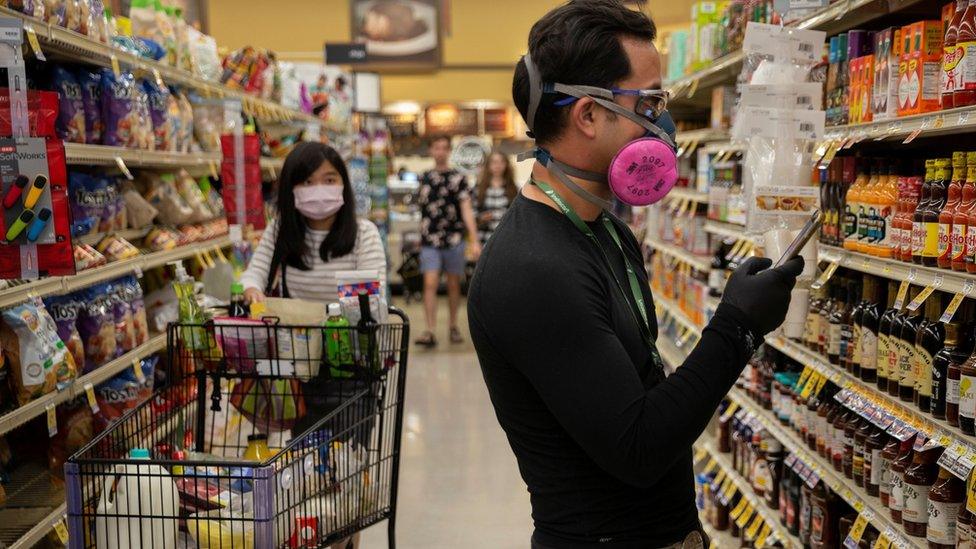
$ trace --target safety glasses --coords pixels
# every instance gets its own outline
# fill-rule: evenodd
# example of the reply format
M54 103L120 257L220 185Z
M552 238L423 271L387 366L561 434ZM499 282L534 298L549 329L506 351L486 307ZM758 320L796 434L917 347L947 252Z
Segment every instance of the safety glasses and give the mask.
M571 86L559 85L557 84L552 91L565 93L564 89L572 88L590 96L613 100L617 95L637 96L634 112L653 121L657 119L667 108L669 97L669 91L657 89L621 89L617 88L609 89L581 85ZM554 105L561 107L570 105L579 98L571 96L555 102Z

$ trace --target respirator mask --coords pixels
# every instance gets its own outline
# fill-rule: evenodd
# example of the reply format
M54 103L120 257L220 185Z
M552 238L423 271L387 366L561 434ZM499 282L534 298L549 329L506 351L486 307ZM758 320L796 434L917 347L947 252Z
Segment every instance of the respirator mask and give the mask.
M611 203L583 189L568 176L608 184L612 192L621 202L633 206L646 206L659 201L672 189L678 178L674 123L667 110L668 92L661 90L606 89L592 86L542 82L541 75L527 53L523 58L529 79L530 95L526 123L531 133L542 95L558 93L570 96L553 103L560 107L569 105L586 96L603 107L634 122L645 129L644 136L629 142L617 152L611 162L607 173L603 174L575 168L557 160L545 149L539 146L518 156L519 160L536 159L577 195L606 210L610 209ZM612 101L616 95L630 95L638 97L635 109L630 110Z

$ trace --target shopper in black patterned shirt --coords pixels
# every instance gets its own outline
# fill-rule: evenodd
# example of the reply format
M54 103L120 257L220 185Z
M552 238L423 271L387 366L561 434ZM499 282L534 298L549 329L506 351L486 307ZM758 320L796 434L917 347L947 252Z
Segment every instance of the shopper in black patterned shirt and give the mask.
M476 195L476 204L479 233L482 245L486 243L497 227L508 208L518 193L518 189L514 181L512 166L507 156L497 151L490 155L479 177Z
M421 270L424 276L424 299L427 330L417 339L417 344L429 347L436 346L437 291L442 271L446 274L449 305L450 339L452 343L459 343L463 341L457 322L457 314L460 304L461 278L464 274L466 262L465 249L465 232L471 241L471 255L476 258L480 255L481 245L478 239L469 185L464 175L450 168L448 162L451 151L450 139L445 136L434 138L430 145L430 153L435 162L435 169L426 172L422 178L419 191L419 204L422 217L421 226Z

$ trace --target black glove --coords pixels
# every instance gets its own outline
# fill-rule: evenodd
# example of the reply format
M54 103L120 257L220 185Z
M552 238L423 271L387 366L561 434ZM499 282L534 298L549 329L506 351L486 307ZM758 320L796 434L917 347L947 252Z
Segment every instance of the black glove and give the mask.
M734 307L743 313L752 323L752 328L756 330L758 336L764 336L781 325L785 319L796 277L802 272L804 265L803 257L797 256L777 268L769 268L773 263L771 259L754 257L747 260L731 274L724 291L722 302Z

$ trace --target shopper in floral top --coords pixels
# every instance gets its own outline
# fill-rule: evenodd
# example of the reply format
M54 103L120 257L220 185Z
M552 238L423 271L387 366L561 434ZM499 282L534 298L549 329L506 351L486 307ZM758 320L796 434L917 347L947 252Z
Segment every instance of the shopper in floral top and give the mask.
M493 152L487 161L479 178L476 194L476 202L479 233L482 244L486 243L498 225L510 205L518 193L518 189L514 181L512 166L507 156L499 152Z
M465 243L465 232L471 241L471 254L475 259L481 254L481 245L478 239L469 185L465 177L460 173L450 168L448 162L451 151L450 139L445 136L434 138L430 145L430 153L435 162L435 168L422 176L419 193L419 204L422 217L421 226L421 270L424 276L424 299L427 330L416 340L417 344L429 347L435 346L437 292L442 270L446 275L449 304L450 341L458 344L463 341L458 325L457 314L460 303L461 281L466 266Z

